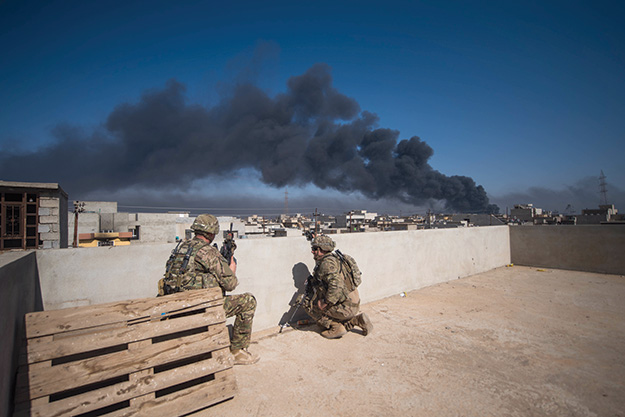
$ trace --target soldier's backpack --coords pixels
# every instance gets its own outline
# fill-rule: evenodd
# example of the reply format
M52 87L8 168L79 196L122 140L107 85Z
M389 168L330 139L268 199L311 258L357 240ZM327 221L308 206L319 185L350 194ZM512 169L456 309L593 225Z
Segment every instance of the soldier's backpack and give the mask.
M158 282L158 295L166 295L182 291L186 289L183 280L185 275L193 266L189 267L190 259L193 253L194 245L189 245L185 253L179 250L182 242L181 240L172 252L166 264L166 271L164 277ZM192 261L190 265L194 265Z
M341 269L345 266L345 271L346 283L350 292L355 290L362 282L362 275L360 271L354 258L349 255L343 253L337 249L334 252L340 261Z

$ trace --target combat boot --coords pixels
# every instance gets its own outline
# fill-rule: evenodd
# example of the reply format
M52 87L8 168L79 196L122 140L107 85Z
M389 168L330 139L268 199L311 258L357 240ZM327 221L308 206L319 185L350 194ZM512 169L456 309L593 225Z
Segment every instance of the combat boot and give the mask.
M330 324L330 329L321 332L321 335L326 338L331 339L339 338L346 334L348 332L347 331L343 325L339 323L334 322Z
M259 361L260 357L250 352L245 348L243 349L239 349L231 351L234 361L234 365L249 365L254 364Z
M363 336L366 336L373 331L373 327L372 323L368 317L364 312L353 318L349 321L350 329L354 327L354 326L359 327L362 329Z

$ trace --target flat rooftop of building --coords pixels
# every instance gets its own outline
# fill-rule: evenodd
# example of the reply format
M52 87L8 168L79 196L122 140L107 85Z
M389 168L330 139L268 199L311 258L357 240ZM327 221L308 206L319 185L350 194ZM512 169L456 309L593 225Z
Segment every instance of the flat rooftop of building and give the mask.
M319 335L316 326L270 331L255 335L250 350L261 355L261 361L254 365L234 367L239 391L234 398L194 414L198 416L283 416L288 417L317 415L360 416L625 416L625 280L623 276L538 268L511 266L394 296L361 306L375 324L373 333L365 337L356 329L338 340L327 340Z

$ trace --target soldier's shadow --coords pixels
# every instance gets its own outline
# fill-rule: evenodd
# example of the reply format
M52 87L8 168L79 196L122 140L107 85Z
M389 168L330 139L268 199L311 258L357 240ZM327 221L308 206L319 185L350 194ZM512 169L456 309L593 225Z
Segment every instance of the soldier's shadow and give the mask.
M305 331L312 330L317 326L310 326L316 323L308 316L308 315L302 306L297 309L297 299L300 294L304 294L305 292L306 279L311 275L307 266L303 263L297 263L292 267L293 280L295 291L289 303L290 309L284 313L280 320L280 324L283 328L290 327ZM305 321L308 320L308 324L297 325L297 321Z

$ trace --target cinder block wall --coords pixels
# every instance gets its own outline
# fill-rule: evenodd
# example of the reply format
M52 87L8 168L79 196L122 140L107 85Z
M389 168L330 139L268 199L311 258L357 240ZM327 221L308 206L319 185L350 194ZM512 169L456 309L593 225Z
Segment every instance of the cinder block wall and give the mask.
M42 242L41 248L45 249L56 248L68 248L68 220L65 214L68 210L67 196L59 196L59 192L41 192L39 200L39 236Z
M486 271L510 263L509 235L507 226L494 227L346 234L333 236L340 250L355 257L363 273L363 283L360 288L363 303L434 284ZM45 310L155 296L158 281L163 275L165 263L175 244L161 244L132 245L124 247L72 248L59 251L41 251L37 254ZM266 239L238 239L236 256L239 261L237 275L241 283L234 293L251 292L256 297L258 304L254 326L255 331L267 329L277 325L288 310L290 302L314 267L309 243L303 236Z
M520 226L510 227L511 260L514 264L531 266L625 275L625 226L619 225L581 225L573 226L563 225L546 227L528 226Z

